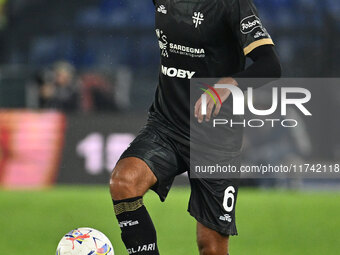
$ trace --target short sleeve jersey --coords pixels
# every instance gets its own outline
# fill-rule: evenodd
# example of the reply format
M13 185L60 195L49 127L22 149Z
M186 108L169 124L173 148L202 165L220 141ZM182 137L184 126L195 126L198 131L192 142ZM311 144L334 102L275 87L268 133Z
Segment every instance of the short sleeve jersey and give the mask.
M189 132L190 90L190 78L200 78L227 77L244 70L246 55L259 46L273 44L272 40L260 19L256 8L251 0L154 0L156 17L155 28L159 43L161 59L160 64L159 81L154 102L150 110L151 114L155 112L162 115L176 129L187 136Z

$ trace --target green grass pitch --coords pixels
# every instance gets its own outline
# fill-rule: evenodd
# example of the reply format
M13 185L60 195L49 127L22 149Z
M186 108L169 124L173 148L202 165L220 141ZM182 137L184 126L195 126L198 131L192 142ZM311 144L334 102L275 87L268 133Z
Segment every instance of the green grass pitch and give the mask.
M262 191L256 190L240 189L237 207L237 217L239 236L231 238L231 255L279 255L284 254L295 255L331 255L339 254L340 248L340 192L293 192L270 190ZM107 187L80 186L63 186L43 191L0 191L0 254L23 255L30 254L39 255L54 254L56 246L63 234L74 228L88 226L102 231L111 239L117 255L123 255L127 254L120 239L120 231L114 218L112 205ZM145 202L155 223L158 234L160 251L162 255L185 255L198 254L195 242L195 222L186 211L189 194L189 190L184 188L173 188L166 202L162 204L155 194L150 192L146 195Z

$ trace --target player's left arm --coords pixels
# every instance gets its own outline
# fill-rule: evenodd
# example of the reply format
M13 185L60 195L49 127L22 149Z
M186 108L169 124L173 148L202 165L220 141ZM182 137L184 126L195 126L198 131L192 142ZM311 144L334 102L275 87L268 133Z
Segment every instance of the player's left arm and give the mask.
M224 84L233 84L239 87L243 90L246 90L247 86L243 81L242 83L242 78L271 78L276 79L281 77L282 70L279 58L277 54L273 45L263 45L256 48L250 52L247 56L252 59L253 63L245 70L236 74L231 77L222 79L217 83ZM251 87L256 88L261 86L265 84L260 82L256 83L253 82ZM230 81L231 78L234 81ZM229 81L230 83L226 83Z
M228 84L238 86L244 91L248 86L244 83L240 82L239 78L281 78L281 67L279 59L276 53L273 45L264 45L254 49L248 55L253 61L252 65L251 65L245 70L241 72L236 74L232 77L226 77L221 79L216 83L221 84ZM205 117L205 121L210 121L212 114L215 118L219 114L222 104L215 104L213 100L208 96L207 107L207 113ZM198 120L199 123L203 122L204 116L200 113L201 105L201 97L197 102L195 106L195 116ZM215 89L220 96L223 103L229 96L231 92L227 89L219 89ZM258 87L264 85L261 83L253 83L252 84L254 88L254 84Z
M256 7L251 0L222 0L225 6L226 18L227 25L231 28L241 47L245 56L249 57L253 60L253 64L248 67L247 69L230 77L223 78L217 83L222 84L228 84L238 86L242 89L246 89L246 85L238 82L238 78L279 78L281 75L281 67L279 59L276 53L272 39L260 20ZM217 116L219 113L222 105L218 104L214 107L214 101L208 96L207 109L207 113L205 117L205 121L210 121L211 115ZM196 102L195 109L195 116L201 124L203 121L204 117L201 113L201 98ZM220 96L223 103L229 96L231 92L227 89L216 89Z

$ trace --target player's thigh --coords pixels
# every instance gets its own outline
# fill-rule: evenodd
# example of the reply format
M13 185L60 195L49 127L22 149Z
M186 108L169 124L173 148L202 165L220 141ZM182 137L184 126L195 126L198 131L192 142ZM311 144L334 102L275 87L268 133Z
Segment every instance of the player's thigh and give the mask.
M141 159L134 157L127 157L120 160L119 161L113 171L110 182L110 188L113 198L117 200L144 195L148 189L154 185L157 181L157 179L147 164Z
M137 196L143 195L147 189L151 188L153 190L159 195L161 200L165 200L175 176L177 175L180 164L177 153L170 138L164 133L159 131L152 125L148 125L142 129L136 138L122 155L118 163L113 172L111 180L111 193L114 200L116 196L116 189L119 195L124 192L120 189L116 188L115 181L123 179L133 183L129 185L129 189L137 186L138 187L133 194L137 192Z

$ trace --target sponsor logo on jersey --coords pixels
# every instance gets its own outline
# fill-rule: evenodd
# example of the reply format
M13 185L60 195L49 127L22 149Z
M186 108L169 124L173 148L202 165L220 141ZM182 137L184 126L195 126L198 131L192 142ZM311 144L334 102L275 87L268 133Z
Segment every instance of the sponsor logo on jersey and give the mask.
M156 246L155 242L150 244L140 245L138 247L132 248L127 248L128 253L131 254L139 253L143 252L154 251Z
M158 12L163 14L167 14L167 11L164 5L160 5L157 9Z
M187 56L194 58L204 58L205 56L205 50L202 48L196 48L192 47L169 42L167 37L162 30L158 29L156 29L156 34L158 38L160 50L161 50L161 55L164 57L169 57L169 52L180 55Z
M224 214L224 215L219 217L219 220L227 222L232 222L232 219L230 215L228 214Z
M261 21L257 16L253 15L252 15L243 19L240 23L240 30L243 34L247 34L250 33L257 28L263 28Z
M167 67L162 65L161 67L161 71L163 75L165 75L169 77L174 77L184 79L190 79L194 76L195 72L181 69L179 69L172 67Z
M195 28L198 28L199 24L200 26L204 20L204 14L200 12L194 12L193 17L192 15L193 22L195 26Z
M119 225L121 228L126 227L134 226L139 224L140 223L136 220L137 221L128 220L130 221L125 221L119 222Z
M189 56L194 58L196 57L200 58L205 57L205 50L202 48L194 48L186 46L173 43L170 43L169 46L170 50L168 50L172 53L176 54Z
M156 34L158 38L160 50L161 50L161 55L164 57L169 57L168 52L168 44L167 37L163 32L162 30L158 29L156 29Z
M256 34L254 36L255 40L256 39L263 37L270 37L266 30L263 28L263 31L259 32L261 31L256 32Z

